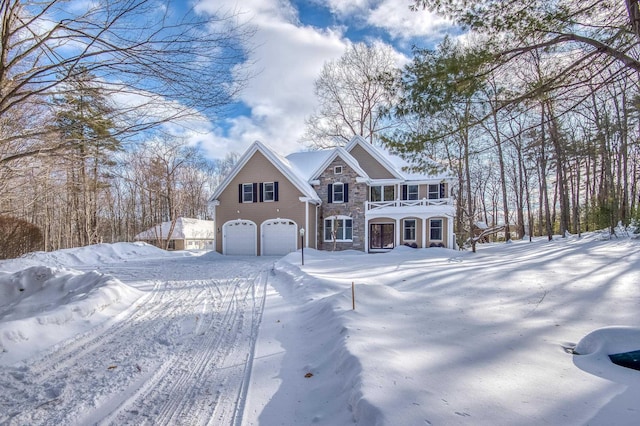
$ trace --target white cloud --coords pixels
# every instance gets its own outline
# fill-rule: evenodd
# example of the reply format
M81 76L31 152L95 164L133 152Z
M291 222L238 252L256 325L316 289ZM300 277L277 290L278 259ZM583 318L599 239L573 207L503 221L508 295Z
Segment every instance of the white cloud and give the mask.
M231 117L223 124L227 129L226 134L220 129L199 138L203 147L214 157L220 158L232 151L242 153L255 139L265 143L284 155L303 148L298 142L304 131L304 119L314 111L316 101L313 92L313 85L325 61L339 57L343 54L346 43L339 29L321 29L300 25L296 11L291 7L290 3L276 0L250 0L242 3L241 17L257 28L249 62L255 75L238 98L252 111L250 117ZM198 8L205 11L209 6L219 8L221 3L213 0L204 0Z
M452 28L452 22L427 11L423 10L413 12L409 10L408 3L404 4L393 0L384 0L369 12L367 19L367 23L385 30L394 38L405 40L418 37L427 39L440 38L444 29Z
M256 30L249 62L254 75L246 88L239 96L239 100L250 109L250 116L232 117L205 135L196 134L203 147L214 157L221 158L231 151L242 153L254 140L260 140L284 155L305 148L298 143L304 132L304 120L313 113L317 102L312 90L325 62L340 57L349 42L344 35L344 25L373 26L383 29L396 39L405 39L416 36L424 36L437 31L444 21L436 19L426 12L410 12L407 4L393 0L333 0L318 4L328 8L336 17L340 26L322 29L301 24L297 11L288 0L245 0L238 7L234 0L201 0L197 7L197 11L213 13L225 8L237 11L239 21L255 26ZM398 54L398 63L406 62L406 58Z

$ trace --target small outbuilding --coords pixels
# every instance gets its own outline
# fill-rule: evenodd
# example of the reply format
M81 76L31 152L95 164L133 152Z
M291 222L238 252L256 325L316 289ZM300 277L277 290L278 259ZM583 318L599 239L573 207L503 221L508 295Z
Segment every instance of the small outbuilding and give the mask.
M134 240L145 242L160 248L171 250L213 250L215 247L214 241L215 233L214 221L179 217L174 223L170 221L164 222L136 235Z

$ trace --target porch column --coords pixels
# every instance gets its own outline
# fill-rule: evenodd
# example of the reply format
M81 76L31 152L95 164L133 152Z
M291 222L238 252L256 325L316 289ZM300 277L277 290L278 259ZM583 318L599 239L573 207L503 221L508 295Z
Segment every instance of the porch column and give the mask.
M400 245L401 239L401 219L396 219L396 227L395 238L395 242L394 246L397 247Z
M428 230L427 226L428 220L427 218L423 218L422 221L422 248L426 248L427 240L427 234Z
M369 220L365 212L364 235L364 251L365 253L369 253L369 229L368 222Z
M448 229L449 240L449 244L448 248L453 249L455 249L454 232L453 221L451 217L447 217L447 221L448 225L447 229Z
M306 231L304 237L304 247L308 247L309 236L310 232L309 221L309 203L308 199L306 200L305 201L305 229Z

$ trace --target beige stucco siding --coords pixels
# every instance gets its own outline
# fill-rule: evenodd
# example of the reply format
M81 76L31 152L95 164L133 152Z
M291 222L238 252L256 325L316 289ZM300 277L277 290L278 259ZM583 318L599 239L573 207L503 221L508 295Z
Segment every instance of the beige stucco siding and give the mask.
M258 234L257 249L260 256L260 225L266 220L278 218L293 220L298 225L298 229L305 227L305 203L299 200L303 195L261 152L257 151L224 189L218 198L219 204L216 208L215 214L216 232L216 251L222 253L223 242L222 233L222 228L225 223L232 220L240 219L253 221L257 225ZM278 201L243 203L239 203L238 190L239 184L250 183L263 183L266 182L278 182ZM309 203L309 222L313 228L315 221L315 206ZM309 237L309 246L315 249L315 239Z
M393 179L394 177L392 173L391 173L359 145L353 147L350 153L358 162L360 166L367 174L371 179Z

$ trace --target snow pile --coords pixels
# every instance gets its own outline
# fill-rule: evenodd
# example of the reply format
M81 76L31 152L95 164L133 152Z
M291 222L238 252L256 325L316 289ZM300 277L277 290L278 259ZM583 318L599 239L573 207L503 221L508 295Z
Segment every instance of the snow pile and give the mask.
M0 261L0 364L7 365L34 355L59 342L83 332L105 322L127 308L143 294L113 277L95 271L82 272L67 268L102 265L115 262L124 262L141 257L160 257L168 255L165 251L144 243L118 243L114 244L101 244L52 252L34 252L17 259Z
M29 261L33 264L47 265L53 267L74 267L92 265L125 261L142 257L154 257L169 256L168 252L146 243L140 242L134 243L98 244L84 247L60 250L52 252L38 252L30 253L17 260L16 265L20 266L20 261ZM0 270L6 270L6 264L0 265Z

